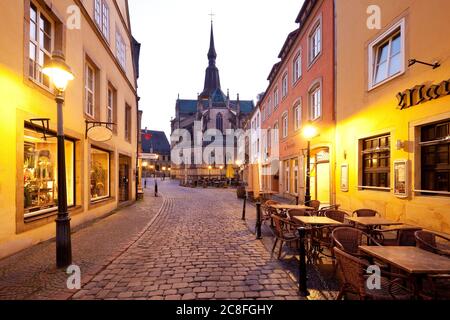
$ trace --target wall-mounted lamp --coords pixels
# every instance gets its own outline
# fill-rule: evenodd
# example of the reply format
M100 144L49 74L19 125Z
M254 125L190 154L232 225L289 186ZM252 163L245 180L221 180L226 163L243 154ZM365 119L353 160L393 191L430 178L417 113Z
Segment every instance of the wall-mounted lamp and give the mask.
M406 144L405 145L405 141L401 140L397 140L396 146L397 150L401 150L404 149Z
M432 63L432 64L415 59L410 59L408 62L408 67L410 67L417 63L429 66L435 69L441 66L439 62L435 61L437 62Z

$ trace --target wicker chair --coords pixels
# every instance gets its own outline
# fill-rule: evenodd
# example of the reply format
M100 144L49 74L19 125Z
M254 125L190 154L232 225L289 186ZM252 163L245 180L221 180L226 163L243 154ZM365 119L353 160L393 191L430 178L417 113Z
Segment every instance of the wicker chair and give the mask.
M298 242L299 238L293 230L297 227L292 222L277 215L271 215L274 223L275 237L275 241L272 249L272 253L274 252L279 241L281 242L278 254L278 259L282 258L281 257L283 246L286 243Z
M381 274L380 284L381 284L380 288L373 289L369 289L367 285L367 280L370 275L367 271L369 264L365 261L350 254L338 248L334 249L338 265L342 272L343 282L339 293L336 300L340 300L347 294L351 293L357 295L360 300L410 300L414 297L411 292L399 284L400 280L402 281L406 278L404 276L385 272Z
M262 206L262 214L263 212L262 218L262 222L266 222L267 221L272 220L272 215L277 214L277 210L270 206L272 205L279 204L279 202L272 200L267 200ZM271 225L273 225L272 222Z
M308 206L314 208L315 211L319 211L321 202L317 200L311 200L307 203L304 203Z
M393 227L395 228L380 229L376 229L372 231L372 235L379 243L385 246L416 246L415 232L423 230L419 227L415 228L407 228Z
M292 217L299 216L310 216L310 214L305 210L296 209L292 209L288 211L288 216L292 218Z
M445 256L450 257L450 238L442 235L427 231L416 231L415 234L416 241L419 248L441 255Z
M334 229L331 236L336 250L336 247L356 257L364 258L364 255L360 253L359 246L364 245L375 245L382 246L376 240L369 235L358 229L350 227L339 227Z
M353 212L353 216L362 217L372 217L379 216L379 214L376 210L368 209L358 209Z
M345 218L349 216L346 212L338 210L328 210L324 212L324 215L329 218L342 223L345 223Z

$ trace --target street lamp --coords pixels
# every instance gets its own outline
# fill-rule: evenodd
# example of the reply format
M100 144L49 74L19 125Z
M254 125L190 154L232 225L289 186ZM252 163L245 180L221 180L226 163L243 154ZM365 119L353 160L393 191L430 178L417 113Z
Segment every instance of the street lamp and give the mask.
M317 136L318 136L318 129L309 122L303 129L302 135L307 141L307 153L306 174L306 178L305 199L305 205L309 204L311 200L311 193L310 189L311 181L311 170L310 166L311 150L311 139Z
M72 262L70 219L68 211L67 198L66 173L65 156L65 142L63 126L63 114L64 94L68 84L74 77L69 67L65 62L64 55L60 52L54 52L50 63L41 71L48 76L56 89L56 93L55 100L57 104L57 163L58 169L57 173L58 189L58 215L56 221L56 252L57 268L63 268L69 266Z
M208 167L208 173L209 179L210 179L212 167L210 164Z

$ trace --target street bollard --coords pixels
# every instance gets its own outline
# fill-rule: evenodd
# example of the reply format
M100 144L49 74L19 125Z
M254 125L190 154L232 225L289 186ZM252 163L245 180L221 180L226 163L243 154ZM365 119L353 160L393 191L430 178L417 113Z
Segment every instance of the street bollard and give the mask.
M244 195L243 207L242 216L242 220L245 221L246 219L246 209L247 195Z
M147 189L147 179L145 179L144 182L144 188Z
M256 228L255 226L256 238L258 239L262 239L261 230L261 202L258 201L256 204Z
M158 197L158 184L156 178L155 181L155 197Z
M304 297L308 296L309 294L308 290L307 289L307 280L306 257L306 250L305 246L306 234L306 228L302 227L298 228L299 238L299 275L298 280L299 290L299 294Z
M299 197L297 194L296 199L296 204L298 207L299 203Z

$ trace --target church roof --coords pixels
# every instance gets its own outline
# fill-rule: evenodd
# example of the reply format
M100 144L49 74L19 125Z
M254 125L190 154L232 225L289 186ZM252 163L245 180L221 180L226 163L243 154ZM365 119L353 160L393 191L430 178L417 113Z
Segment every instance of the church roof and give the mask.
M141 130L142 144L142 149L143 153L169 154L170 154L170 145L166 135L163 131L145 130ZM145 135L149 134L149 136ZM150 137L150 139L146 138Z
M197 105L198 101L196 100L192 100L180 99L179 101L178 99L178 104L180 113L185 114L196 113L197 111ZM243 114L247 114L251 113L254 107L254 102L251 100L240 100L239 103L240 103L241 111ZM237 105L238 101L236 100L230 100L230 105L232 109L237 110ZM207 107L206 105L205 108Z
M178 100L178 106L181 114L182 113L196 113L197 111L197 100L180 100L182 99Z

